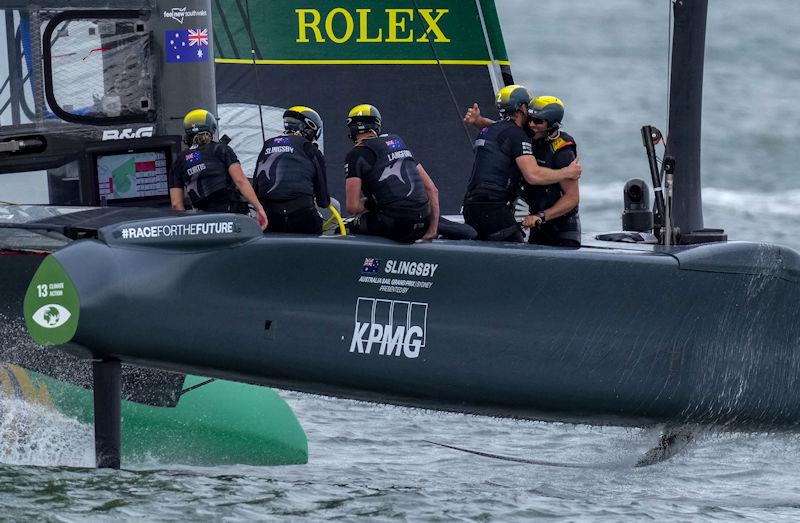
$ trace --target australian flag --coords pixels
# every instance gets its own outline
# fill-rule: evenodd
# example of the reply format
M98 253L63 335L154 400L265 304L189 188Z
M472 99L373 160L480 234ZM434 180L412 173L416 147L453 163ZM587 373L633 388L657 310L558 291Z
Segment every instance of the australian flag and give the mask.
M185 155L185 161L189 163L190 164L196 163L201 160L201 156L200 152L196 151L190 153Z
M385 142L389 149L395 151L393 150L405 149L406 147L402 140L398 138L388 140Z
M171 63L204 62L209 61L209 43L208 28L202 29L183 29L171 30L166 32L166 62Z
M362 273L377 273L379 269L380 265L380 260L372 258L365 258L362 268Z

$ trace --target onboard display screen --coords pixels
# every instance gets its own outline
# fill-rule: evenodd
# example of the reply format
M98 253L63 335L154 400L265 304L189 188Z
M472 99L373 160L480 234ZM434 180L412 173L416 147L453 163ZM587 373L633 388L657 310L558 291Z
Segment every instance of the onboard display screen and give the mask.
M99 196L100 200L112 200L138 198L150 198L168 195L167 170L168 172L167 155L166 150L155 150L109 154L96 156L96 167Z

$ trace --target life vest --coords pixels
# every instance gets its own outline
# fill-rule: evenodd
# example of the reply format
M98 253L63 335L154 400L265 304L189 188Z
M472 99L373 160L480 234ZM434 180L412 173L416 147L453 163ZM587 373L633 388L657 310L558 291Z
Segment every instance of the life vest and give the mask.
M224 197L217 193L226 190L226 197L232 200L238 199L238 193L228 172L228 168L217 155L220 149L227 146L216 142L212 142L201 146L194 145L182 153L184 162L182 174L186 191L190 198L194 207L202 209L204 201L213 195L215 200Z
M371 207L377 211L389 207L419 207L425 205L428 201L423 182L416 169L417 163L411 152L399 136L392 134L385 134L372 139L365 140L359 145L368 148L376 154L376 160L371 170L362 180L362 191L371 203Z
M468 185L466 200L470 201L508 203L516 198L522 175L507 145L509 141L504 139L508 133L524 132L513 121L503 120L483 129L476 140L475 158L471 175Z
M262 202L291 200L303 196L314 197L314 183L317 167L310 157L306 154L305 149L308 140L301 136L293 135L283 135L269 139L265 142L258 157L253 182L258 197Z
M555 156L559 151L570 149L577 155L577 149L574 139L567 133L560 131L555 137L534 141L534 154L540 167L555 168ZM523 198L529 206L532 213L545 210L551 207L564 195L559 183L547 185L531 185L523 183ZM564 215L564 219L578 214L578 206Z

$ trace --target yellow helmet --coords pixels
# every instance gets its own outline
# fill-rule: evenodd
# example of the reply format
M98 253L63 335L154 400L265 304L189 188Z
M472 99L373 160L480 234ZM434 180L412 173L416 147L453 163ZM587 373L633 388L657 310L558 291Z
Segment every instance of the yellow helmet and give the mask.
M202 109L195 109L186 114L183 121L186 143L191 143L195 135L202 133L209 133L213 135L217 129L217 120L209 111Z
M287 131L294 131L299 132L310 141L318 139L322 131L322 120L319 114L311 108L303 106L293 106L286 110L283 115L284 129Z
M382 121L380 113L376 107L368 104L360 104L351 109L346 120L346 124L350 131L349 135L351 139L355 139L356 134L372 130L380 134L382 126Z
M502 88L498 91L496 99L496 105L502 117L510 117L521 108L522 104L529 104L533 96L530 90L521 85L510 85Z
M541 96L532 100L528 110L529 117L548 121L549 128L559 128L564 115L565 108L563 102L558 98L554 96Z

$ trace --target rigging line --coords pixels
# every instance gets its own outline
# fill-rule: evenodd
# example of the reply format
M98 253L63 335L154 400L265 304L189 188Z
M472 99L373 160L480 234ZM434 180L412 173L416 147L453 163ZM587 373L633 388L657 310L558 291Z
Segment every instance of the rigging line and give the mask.
M497 66L493 52L487 26L485 20L481 3L481 0L475 0L476 6L481 24L482 29L490 62L489 67L491 81L495 93L500 90L500 83L497 77Z
M180 394L181 396L191 391L206 385L215 381L214 377L209 379L189 387L182 390L181 390Z
M249 22L250 18L249 5L247 1L245 2L247 6L246 15L242 8L240 0L236 0L237 7L239 11L242 16L248 18L248 26L247 28L250 35L251 45L253 49L257 55L261 56L260 50L257 44L254 39L253 34L252 27Z
M463 120L462 114L446 73L433 43L432 39L428 36L428 42L450 96L453 106L456 111L458 119L461 123L466 137L471 148L474 152L475 147L473 139L466 124ZM427 34L430 30L430 27L426 30L425 26L422 20L422 16L416 0L412 0L413 5L417 15L420 25L423 30L423 34Z
M247 29L249 34L251 45L251 54L253 66L256 78L256 84L260 94L262 92L259 71L256 62L256 46L251 24L251 20L249 6L249 0L245 0ZM261 128L262 142L266 142L263 115L262 105L260 101L257 101L259 113L260 127ZM241 10L241 6L237 0L237 2Z
M213 4L218 7L219 15L218 19L221 21L223 28L227 36L231 46L233 53L237 58L242 57L236 45L236 43L229 26L227 18L223 10L219 7L218 3ZM215 45L218 45L218 38L214 38Z

